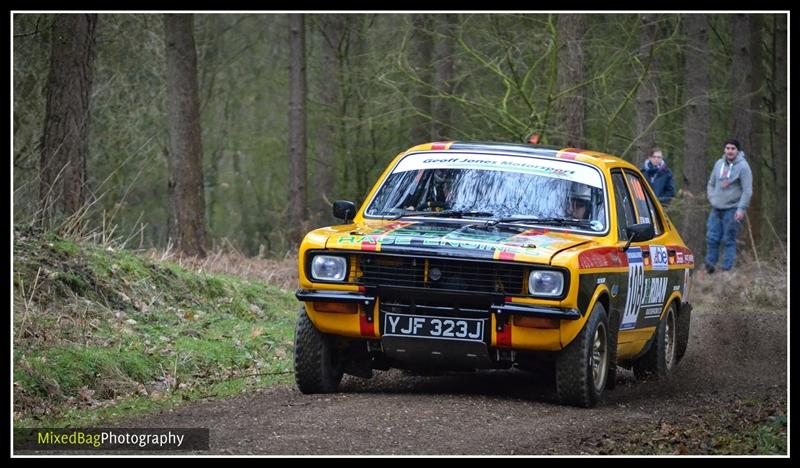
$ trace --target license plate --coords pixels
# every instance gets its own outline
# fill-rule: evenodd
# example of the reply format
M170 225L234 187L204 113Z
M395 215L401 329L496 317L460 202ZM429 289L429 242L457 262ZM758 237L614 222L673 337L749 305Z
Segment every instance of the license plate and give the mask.
M385 313L384 320L383 335L392 336L427 338L466 341L483 341L486 319L476 319L445 317L425 316Z

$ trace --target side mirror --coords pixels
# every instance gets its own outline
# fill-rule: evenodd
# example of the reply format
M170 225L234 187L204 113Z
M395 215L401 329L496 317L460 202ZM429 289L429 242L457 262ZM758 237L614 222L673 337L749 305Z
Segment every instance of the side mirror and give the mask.
M627 227L626 232L628 239L623 251L627 251L632 242L642 242L650 240L655 237L654 225L650 223L644 223L642 224L635 224Z
M338 200L333 203L333 215L335 218L342 219L347 223L347 221L355 216L356 210L355 204L353 202L344 200Z

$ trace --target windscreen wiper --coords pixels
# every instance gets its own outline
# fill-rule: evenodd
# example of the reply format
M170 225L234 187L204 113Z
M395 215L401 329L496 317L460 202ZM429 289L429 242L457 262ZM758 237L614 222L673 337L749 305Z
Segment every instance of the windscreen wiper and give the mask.
M537 224L548 225L567 226L592 227L592 221L588 220L572 218L540 217L504 217L506 218L492 219L485 222L489 226L493 226L499 224Z
M444 210L446 211L432 212L407 211L389 219L394 220L405 217L419 216L420 217L437 217L452 218L475 217L489 217L494 216L494 213L474 210Z

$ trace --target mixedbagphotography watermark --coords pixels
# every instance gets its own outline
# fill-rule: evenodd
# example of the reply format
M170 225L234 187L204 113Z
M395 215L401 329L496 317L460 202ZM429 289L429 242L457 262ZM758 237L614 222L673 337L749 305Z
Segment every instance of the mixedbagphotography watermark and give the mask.
M31 429L14 429L14 450L209 450L209 428L41 428Z

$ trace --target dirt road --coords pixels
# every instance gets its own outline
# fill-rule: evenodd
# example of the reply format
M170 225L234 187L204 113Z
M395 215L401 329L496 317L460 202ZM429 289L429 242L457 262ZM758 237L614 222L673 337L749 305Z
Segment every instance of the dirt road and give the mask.
M207 401L120 425L132 427L210 427L212 454L527 454L670 453L703 454L713 450L713 436L725 431L734 433L750 423L768 420L786 409L787 363L786 312L698 309L694 312L689 349L673 378L666 382L637 382L630 371L621 370L617 385L597 408L588 410L557 405L552 376L531 374L519 371L497 371L429 377L410 376L398 371L380 372L371 381L346 376L339 393L327 395L303 395L292 386L281 386L226 401Z

